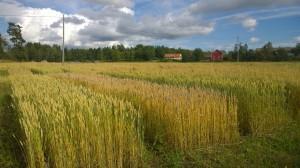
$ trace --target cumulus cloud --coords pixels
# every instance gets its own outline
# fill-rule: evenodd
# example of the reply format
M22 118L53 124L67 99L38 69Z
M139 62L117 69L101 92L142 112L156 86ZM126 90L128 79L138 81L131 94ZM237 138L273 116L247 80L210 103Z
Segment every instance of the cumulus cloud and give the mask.
M15 15L19 15L22 17L3 17L8 22L15 22L23 27L23 36L27 41L32 42L41 42L51 44L57 43L60 44L62 40L62 17L63 13L52 9L46 8L34 8L25 6L19 2L10 0L0 2L0 14L4 14L7 15L11 14ZM97 45L105 46L118 43L118 41L121 37L120 33L114 32L117 26L112 18L116 15L110 15L107 10L103 10L107 15L101 20L96 20L90 19L82 15L78 14L65 14L65 39L66 45L74 47L84 46L87 47L97 47ZM24 17L26 16L52 16L50 17ZM118 11L116 8L113 12ZM125 13L122 14L126 15ZM107 17L110 16L111 18Z
M156 39L174 39L194 35L206 35L210 33L214 30L214 23L208 23L198 20L193 16L188 14L184 14L175 16L176 15L169 14L164 17L160 18L152 17L151 16L143 17L140 22L135 22L133 19L129 20L122 20L118 26L118 30L126 34L133 34L142 36L149 37Z
M132 9L125 7L120 8L112 6L105 6L100 9L96 9L86 8L80 9L78 12L79 15L82 15L92 20L117 20L120 18L126 17L130 17L133 15L129 15L128 12L134 12ZM127 14L124 12L124 9L127 9L126 10ZM119 9L123 9L121 10Z
M66 23L64 24L70 23L76 25L80 25L84 23L85 23L85 19L81 16L79 15L75 16L77 15L74 15L70 16L65 17L64 21ZM62 19L58 20L58 21L51 24L50 27L53 28L57 28L62 26L63 19Z
M295 37L295 41L298 43L300 43L300 36L296 36L298 37Z
M4 17L4 19L8 22L14 22L20 24L23 28L23 34L24 38L28 41L38 41L44 37L38 35L42 35L42 31L45 27L50 26L50 24L58 20L58 16L61 16L61 13L48 8L41 9L28 7L23 6L22 4L15 1L3 1L1 2L0 3L0 8L1 14L8 14L19 15L22 17ZM34 15L52 16L54 17L26 17L24 16L36 16Z
M134 1L132 0L85 0L83 1L92 2L97 4L106 5L111 5L119 7L132 7L134 5Z
M260 39L256 37L251 37L250 39L250 43L256 43L260 41Z
M119 8L119 11L129 15L133 15L132 16L134 15L134 11L129 8L125 7L121 7L123 8Z
M83 36L82 39L83 40L87 42L104 41L118 41L124 39L126 36L123 34L117 31L116 28L115 29L117 23L115 22L105 22L107 23L101 22L91 22L86 28L79 31L78 33L82 36Z
M255 29L258 24L258 21L256 19L246 15L242 14L235 14L237 15L227 16L229 17L225 19L232 19L233 23L241 24L242 26L250 31L256 30ZM225 17L221 18L222 19L224 19L224 18Z
M240 14L235 12L235 10L239 11L246 8L259 8L276 6L284 4L300 4L297 0L274 0L271 4L271 0L260 1L256 0L251 1L241 0L226 0L198 1L190 5L179 0L175 1L185 5L174 10L171 4L172 9L165 12L149 15L148 13L142 14L138 11L134 11L134 0L81 0L81 2L85 1L88 5L83 5L78 8L74 14L65 14L65 40L67 45L72 46L77 46L96 47L124 43L130 45L140 43L147 43L160 40L172 40L180 38L198 35L206 35L211 33L215 30L216 24L219 20L225 19L232 20L235 24L240 24L249 31L255 30L259 21L267 18L260 18L256 15L249 13ZM0 14L11 14L25 16L25 15L52 16L43 18L35 17L5 17L5 20L15 22L23 26L23 33L25 40L30 41L52 43L60 43L62 36L62 12L48 8L37 8L29 7L15 0L2 0L0 3ZM223 16L222 18L210 20L204 17L212 13L224 12L229 11L230 16ZM156 2L173 4L174 1L166 0L159 1L155 0ZM249 41L260 41L254 37ZM152 2L148 0L140 0L140 2ZM291 14L297 14L296 11ZM66 3L68 1L62 0Z
M205 22L188 13L182 13L178 14L170 13L164 16L144 16L139 19L134 18L134 11L128 7L124 6L120 7L116 6L110 4L99 9L83 9L77 14L69 14L65 15L65 40L67 45L72 46L83 46L98 47L94 45L107 45L123 43L131 44L162 39L173 39L195 35L206 35L210 33L214 30L214 22ZM4 1L0 3L0 12L3 8L10 9L6 11L9 13L20 12L20 15L54 16L55 17L43 18L34 18L18 17L18 23L23 26L23 36L28 41L54 43L60 43L62 36L62 19L61 17L63 13L49 8L35 8L27 7L16 1ZM7 17L6 21L12 21L13 18ZM101 3L106 3L106 1L101 1ZM114 3L118 1L113 1L110 3Z
M189 7L185 10L195 15L205 16L210 15L217 16L221 14L223 16L213 18L214 21L219 21L224 20L242 24L242 26L251 31L255 29L258 23L258 21L263 20L300 15L299 9L300 1L298 0L250 0L252 1L246 0L212 0L208 1L197 1L189 5ZM236 19L240 17L239 22L236 22ZM255 14L256 18L252 18Z
M103 16L95 20L89 24L83 29L79 31L80 36L82 36L81 40L88 42L86 43L100 41L129 43L134 44L161 39L173 39L195 35L205 35L211 33L214 29L214 23L208 22L208 23L195 18L194 16L187 14L182 14L178 15L170 14L161 17L145 16L137 20L132 15L122 12L116 12L120 10L115 8L108 7L95 14ZM91 15L95 16L93 11L89 11L86 15Z
M208 1L198 1L190 5L189 10L193 13L213 13L219 12L232 11L244 9L263 8L278 6L287 5L299 5L300 1L298 0L248 0L212 0Z
M9 15L11 14L16 15L21 15L14 17L3 17L8 22L15 22L23 27L23 31L22 32L24 37L26 41L35 42L60 43L62 38L62 29L60 25L62 18L63 13L49 8L37 8L27 7L20 3L16 1L11 0L9 1L0 1L0 14L4 14ZM78 40L78 31L84 28L92 20L90 20L83 16L69 14L71 15L66 15L66 20L65 24L66 28L65 39L67 44L71 44L73 40ZM34 17L36 16L43 16L41 17Z
M251 31L255 30L255 29L257 25L257 20L253 18L249 17L248 17L244 19L243 18L242 25L242 26L246 28Z
M62 38L59 34L59 33L51 29L47 28L43 28L41 31L41 33L44 35L40 38L40 42L46 43L49 44L55 44L57 42L62 40Z

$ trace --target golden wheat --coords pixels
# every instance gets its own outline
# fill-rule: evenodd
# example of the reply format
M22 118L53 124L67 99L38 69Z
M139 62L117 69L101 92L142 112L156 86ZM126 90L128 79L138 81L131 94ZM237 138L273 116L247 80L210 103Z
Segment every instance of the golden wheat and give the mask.
M238 139L237 113L236 99L232 96L225 96L217 92L211 90L207 90L178 88L173 86L153 84L148 82L138 81L126 79L125 80L106 77L100 77L77 75L64 75L65 78L69 78L82 83L86 86L91 87L103 94L114 95L120 98L130 101L142 110L143 115L143 119L145 127L145 137L152 143L162 143L183 151L198 148L204 145L211 144L218 144L234 142Z
M12 86L15 108L18 112L24 136L20 139L24 149L28 167L144 167L144 142L148 146L162 145L168 148L186 151L213 144L231 143L237 141L240 134L247 134L258 135L269 133L293 119L300 118L300 92L299 63L241 63L237 64L229 63L220 64L204 63L199 64L159 63L92 63L84 64L74 63L70 64L42 63L6 63L0 65L0 69L8 70Z
M24 134L24 138L21 142L24 144L26 160L29 167L56 167L58 168L69 167L139 167L142 161L143 145L141 132L140 117L138 111L130 104L120 100L94 93L85 87L76 86L46 77L36 77L30 76L16 76L10 77L13 91L13 97L15 101L15 107L19 114L19 118Z

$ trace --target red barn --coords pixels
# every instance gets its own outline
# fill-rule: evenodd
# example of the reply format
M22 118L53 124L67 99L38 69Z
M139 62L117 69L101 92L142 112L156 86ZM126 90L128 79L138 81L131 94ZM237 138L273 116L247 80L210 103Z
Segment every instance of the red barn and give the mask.
M222 61L223 59L223 53L221 51L217 50L215 50L215 51L211 53L211 61Z

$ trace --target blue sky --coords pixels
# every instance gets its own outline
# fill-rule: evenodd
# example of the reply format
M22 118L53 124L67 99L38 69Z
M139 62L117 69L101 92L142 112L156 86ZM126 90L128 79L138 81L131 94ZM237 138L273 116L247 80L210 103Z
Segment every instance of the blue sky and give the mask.
M163 45L171 47L192 48L201 48L206 50L221 49L229 50L232 49L238 35L241 42L247 43L250 48L255 48L260 47L265 43L270 41L276 46L293 46L300 41L300 0L294 0L221 0L110 0L22 0L0 0L0 33L6 36L7 22L15 22L23 26L23 37L28 41L47 43L52 44L57 43L61 43L62 33L62 27L61 16L65 13L66 21L66 42L69 47L101 47L122 44L126 46L133 46L137 44L154 45Z

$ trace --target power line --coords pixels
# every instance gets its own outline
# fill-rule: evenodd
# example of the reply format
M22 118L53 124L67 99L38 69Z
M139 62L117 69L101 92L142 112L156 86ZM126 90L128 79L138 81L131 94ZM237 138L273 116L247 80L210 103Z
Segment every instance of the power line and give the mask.
M237 56L237 62L239 62L239 56L240 52L239 54L240 48L239 36L237 36L237 46L238 44L237 51L238 49L237 53L238 51Z
M45 15L41 16L43 15L40 16L36 15L0 15L2 17L50 17L57 18L61 18L61 16L53 16L47 15L49 16Z
M239 39L239 36L237 36L237 41L236 45L237 51L237 62L241 61L240 60L240 52L241 44L242 44Z

